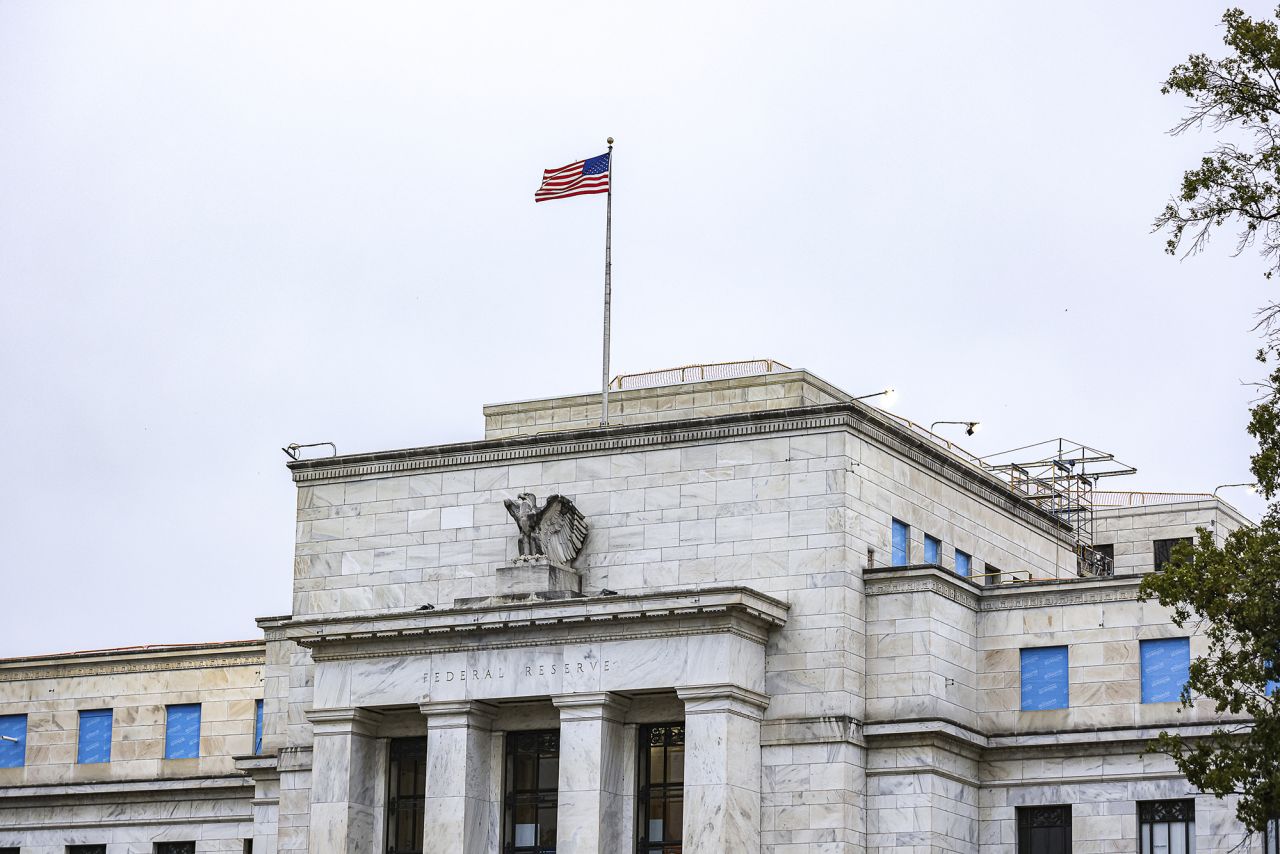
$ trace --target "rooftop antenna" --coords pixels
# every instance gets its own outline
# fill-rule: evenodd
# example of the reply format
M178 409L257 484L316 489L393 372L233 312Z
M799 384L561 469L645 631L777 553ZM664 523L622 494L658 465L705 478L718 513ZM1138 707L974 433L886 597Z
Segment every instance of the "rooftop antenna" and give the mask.
M294 461L298 461L302 458L299 453L302 449L326 446L333 450L329 457L336 457L338 454L335 443L330 442L319 442L306 444L292 443L280 449Z

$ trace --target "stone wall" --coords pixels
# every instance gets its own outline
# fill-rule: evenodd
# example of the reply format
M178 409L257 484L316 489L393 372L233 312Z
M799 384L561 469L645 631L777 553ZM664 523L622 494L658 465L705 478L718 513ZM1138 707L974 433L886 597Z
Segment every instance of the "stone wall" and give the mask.
M1110 507L1098 509L1095 515L1095 544L1112 544L1114 548L1114 570L1117 575L1134 575L1152 571L1154 567L1153 540L1195 537L1197 528L1206 528L1214 533L1216 541L1220 544L1230 532L1251 523L1236 510L1223 502L1206 496L1201 500L1181 501L1162 501L1125 507Z
M196 841L197 852L239 852L253 833L250 782L236 770L233 757L253 752L255 701L262 698L263 644L259 642L234 643L116 650L0 661L0 715L27 714L27 746L24 766L0 769L0 847L16 845L25 853L63 854L66 845L107 843L109 854L151 854L156 841ZM193 759L164 759L166 705L200 703L200 756ZM84 765L76 762L80 710L113 709L111 761Z
M786 371L722 380L686 383L623 391L610 391L610 425L647 424L696 417L709 417L750 412L759 412L845 401L850 396L806 371ZM485 405L485 439L491 439L597 427L600 421L601 397L598 393L563 397Z

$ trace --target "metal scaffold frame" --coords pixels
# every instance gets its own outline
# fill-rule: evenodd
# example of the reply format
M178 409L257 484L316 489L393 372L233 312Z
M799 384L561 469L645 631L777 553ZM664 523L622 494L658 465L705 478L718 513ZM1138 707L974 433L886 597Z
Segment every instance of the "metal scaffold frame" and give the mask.
M1112 575L1113 569L1107 557L1093 548L1095 528L1095 487L1101 478L1134 474L1137 469L1117 460L1113 454L1061 437L981 457L983 464L1005 478L1013 490L1070 526L1074 535L1079 575Z

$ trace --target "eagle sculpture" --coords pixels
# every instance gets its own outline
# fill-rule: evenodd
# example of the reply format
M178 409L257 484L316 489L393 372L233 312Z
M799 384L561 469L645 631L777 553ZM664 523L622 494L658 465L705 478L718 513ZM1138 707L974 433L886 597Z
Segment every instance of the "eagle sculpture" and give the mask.
M577 558L586 539L588 528L585 518L569 498L559 495L551 495L542 507L538 508L536 495L530 493L520 493L515 500L505 499L504 504L519 528L519 553L521 559L547 558L550 562L568 567Z

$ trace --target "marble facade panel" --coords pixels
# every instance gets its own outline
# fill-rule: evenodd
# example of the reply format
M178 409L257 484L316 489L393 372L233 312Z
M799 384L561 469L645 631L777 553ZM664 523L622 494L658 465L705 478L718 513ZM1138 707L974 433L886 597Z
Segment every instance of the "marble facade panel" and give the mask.
M463 651L352 660L324 660L316 666L314 705L318 708L393 706L432 701L486 700L601 692L635 691L730 681L755 692L764 689L764 649L758 642L729 633L718 633L542 647L476 648Z

